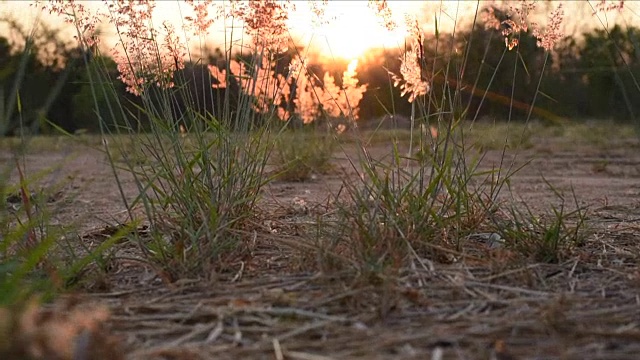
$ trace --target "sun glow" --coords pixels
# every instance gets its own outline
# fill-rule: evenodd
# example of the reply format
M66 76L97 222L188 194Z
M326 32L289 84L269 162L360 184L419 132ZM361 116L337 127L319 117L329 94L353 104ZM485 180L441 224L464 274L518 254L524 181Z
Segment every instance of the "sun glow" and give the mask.
M294 38L300 45L307 46L320 54L322 58L328 59L337 58L348 60L359 58L368 50L374 48L396 48L401 46L407 33L404 18L405 14L415 11L421 6L421 2L403 1L392 1L388 2L393 14L393 20L399 26L391 31L385 28L383 22L368 5L368 1L329 1L325 9L325 14L326 23L318 25L309 20L315 18L307 3L297 3L296 11L291 14L289 24Z

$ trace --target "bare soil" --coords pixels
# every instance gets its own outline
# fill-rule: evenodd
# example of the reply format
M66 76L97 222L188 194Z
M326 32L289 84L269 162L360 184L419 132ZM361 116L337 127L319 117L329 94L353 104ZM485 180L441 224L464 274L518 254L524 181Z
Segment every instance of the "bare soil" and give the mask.
M505 189L504 199L515 198L542 214L558 201L543 179L570 196L572 188L581 204L589 207L587 222L591 230L586 244L560 264L543 264L530 261L513 262L507 250L488 251L485 259L447 263L427 262L407 270L393 287L351 284L339 275L309 271L304 261L314 262L313 257L301 258L296 253L295 223L304 221L309 212L327 211L327 195L340 189L342 170L319 176L313 181L295 183L275 182L266 190L263 206L273 212L268 227L273 231L258 234L252 258L237 262L237 271L219 276L218 280L182 279L169 285L148 264L115 258L105 279L87 281L81 296L109 307L112 315L107 327L118 339L128 359L454 359L637 359L640 352L640 185L640 142L634 139L611 139L599 144L574 144L562 137L537 140L528 150L507 151L505 159L528 165L512 177L510 193ZM62 163L61 167L40 180L46 186L59 185L60 196L52 202L55 224L78 224L82 240L91 245L106 239L105 227L126 221L125 207L103 152L64 145L55 150L27 154L25 161L29 175ZM501 162L502 150L489 150L482 163L484 169ZM126 196L130 199L137 193L132 179L121 173ZM350 169L344 153L336 152L335 169ZM390 145L382 143L371 148L372 154L387 154ZM301 212L295 205L301 198L308 207Z

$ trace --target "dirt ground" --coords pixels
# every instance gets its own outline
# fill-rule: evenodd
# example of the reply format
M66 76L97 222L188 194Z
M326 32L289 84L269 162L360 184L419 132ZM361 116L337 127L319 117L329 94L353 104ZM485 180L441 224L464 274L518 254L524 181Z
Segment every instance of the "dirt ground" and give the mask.
M129 359L564 359L638 359L640 347L640 142L635 137L605 137L597 143L563 136L531 138L532 146L520 151L507 151L505 159L529 164L511 179L511 194L541 214L558 200L548 188L544 179L569 195L572 187L581 205L588 206L589 237L586 245L561 264L526 263L501 267L501 252L480 261L462 261L445 264L426 262L404 273L397 287L383 291L369 286L354 286L324 273L304 271L288 245L296 241L295 233L259 238L253 256L261 260L238 263L236 275L212 282L186 278L166 285L152 268L138 262L116 259L101 286L88 285L81 296L110 308L109 332L118 338ZM55 151L35 151L25 157L28 174L59 164L63 165L41 179L48 187L61 183L59 197L52 202L56 210L53 221L58 224L77 224L85 242L103 242L105 226L126 220L126 212L105 155L96 150L58 144ZM291 208L295 199L303 199L309 207L326 204L327 194L340 188L342 174L338 171L301 183L276 182L267 187L264 203L279 209ZM503 152L498 148L489 150L482 163L483 169L499 163ZM131 199L136 191L133 180L122 174L125 194ZM274 219L274 226L300 221L294 213ZM380 143L371 148L374 154L386 154L390 144ZM336 168L347 167L344 153L335 153Z

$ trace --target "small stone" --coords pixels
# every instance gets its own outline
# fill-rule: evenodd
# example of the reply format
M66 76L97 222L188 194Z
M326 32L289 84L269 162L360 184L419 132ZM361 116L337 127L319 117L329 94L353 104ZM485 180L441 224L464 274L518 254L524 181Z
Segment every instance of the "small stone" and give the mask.
M505 243L504 239L502 239L500 235L496 233L492 233L489 237L487 241L489 247L493 249L500 248L504 247Z

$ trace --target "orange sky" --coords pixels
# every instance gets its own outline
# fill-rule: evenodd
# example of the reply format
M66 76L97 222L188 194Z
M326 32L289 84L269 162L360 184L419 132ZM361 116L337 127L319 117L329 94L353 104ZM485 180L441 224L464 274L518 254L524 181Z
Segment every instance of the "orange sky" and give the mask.
M404 21L406 14L419 15L425 33L435 33L435 18L438 17L438 28L444 32L452 30L456 18L459 26L464 26L473 20L473 15L477 5L476 1L388 1L394 16L393 20L401 27L392 32L384 28L367 5L367 1L329 1L326 15L332 20L329 25L318 28L312 26L312 17L307 1L293 1L297 10L290 14L289 24L292 36L297 43L318 50L325 58L342 58L348 60L359 57L369 48L376 47L396 48L404 46L404 39L406 32ZM588 2L578 1L564 1L568 21L565 24L565 33L580 32L589 27L602 27L597 17L591 16L592 11ZM184 14L188 12L188 7L185 3L180 4L176 1L157 1L154 23L160 24L164 20L168 20L180 26L180 11ZM30 7L27 1L1 1L0 6L0 13L12 13L29 24L33 22L38 12L36 8ZM640 26L640 2L626 1L623 16L611 13L600 19L606 23L618 22ZM210 40L214 46L221 46L224 32L224 24L220 23L212 30ZM555 8L558 2L538 1L539 8ZM42 17L46 21L62 25L59 21L46 14ZM105 6L101 1L87 2L91 6ZM542 24L546 23L545 16L535 19ZM500 1L483 2L479 5L495 3ZM113 36L111 42L107 39L105 43L112 46ZM114 31L105 28L107 34Z

